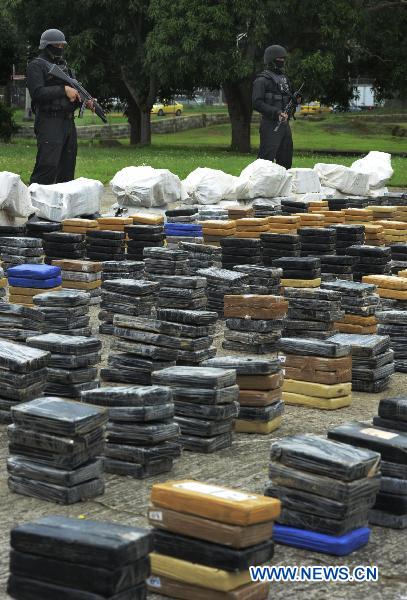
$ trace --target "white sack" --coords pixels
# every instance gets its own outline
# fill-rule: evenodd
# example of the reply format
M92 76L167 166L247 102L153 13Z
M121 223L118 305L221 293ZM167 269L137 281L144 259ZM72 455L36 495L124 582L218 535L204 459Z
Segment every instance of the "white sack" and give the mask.
M190 173L183 181L184 188L189 197L189 201L196 204L206 205L217 204L223 199L233 200L236 199L235 193L235 189L238 178L220 170L208 168L203 168L199 167Z
M325 163L318 163L314 165L314 169L318 175L322 186L327 186L336 189L345 194L358 195L367 195L369 188L369 177L368 175L349 168L342 165Z
M27 217L35 211L32 205L28 188L22 181L19 175L5 171L0 173L0 209L5 210L10 217Z
M133 206L149 208L163 206L183 200L185 195L183 191L181 181L178 176L166 169L156 169L150 166L130 166L122 169L116 173L110 183L112 191L116 196L118 203L122 206Z
M393 174L393 170L391 164L391 154L378 151L370 151L366 156L361 159L356 160L351 166L352 169L368 175L369 181L369 187L375 189L384 187Z
M298 194L315 193L319 193L321 189L320 181L317 172L310 168L292 168L287 171L292 175L292 193Z
M103 185L100 181L86 178L79 178L68 182L48 185L43 185L35 183L30 185L29 190L32 202L36 213L39 217L53 221L59 222L65 219L72 218L95 213L100 211L101 203L103 192Z
M251 199L260 197L269 198L277 196L289 195L291 186L291 176L285 168L270 161L262 159L257 159L246 167L241 173L238 179L236 190L236 197L239 199Z

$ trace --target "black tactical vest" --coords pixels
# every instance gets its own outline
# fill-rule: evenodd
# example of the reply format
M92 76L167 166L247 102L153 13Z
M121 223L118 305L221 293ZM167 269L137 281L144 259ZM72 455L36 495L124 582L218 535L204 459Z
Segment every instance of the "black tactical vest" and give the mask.
M73 113L77 107L77 103L71 103L69 99L65 96L60 98L50 100L46 102L41 102L41 105L36 105L32 101L32 111L35 113L39 112L44 113ZM44 76L45 86L57 86L66 85L61 80L52 75L48 75L49 68L44 60L50 61L47 56L43 61L40 56L31 62L38 64L43 72ZM72 72L68 67L65 61L62 61L57 65L72 78L74 76Z
M278 74L268 70L264 70L260 75L268 80L264 101L279 110L284 110L292 96L291 87L287 77L285 74Z

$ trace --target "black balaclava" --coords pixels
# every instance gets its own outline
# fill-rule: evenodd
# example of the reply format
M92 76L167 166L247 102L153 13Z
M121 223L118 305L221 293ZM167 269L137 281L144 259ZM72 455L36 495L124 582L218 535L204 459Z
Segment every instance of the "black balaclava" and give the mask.
M64 52L64 48L59 48L50 44L46 46L46 50L47 54L51 57L52 61L57 62L55 63L62 62L62 57Z

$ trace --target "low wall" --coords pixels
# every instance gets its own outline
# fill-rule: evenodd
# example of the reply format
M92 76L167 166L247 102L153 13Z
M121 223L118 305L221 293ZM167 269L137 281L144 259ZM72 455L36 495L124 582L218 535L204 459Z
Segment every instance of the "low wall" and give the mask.
M151 121L152 134L170 133L220 124L229 123L230 119L227 113L203 114L181 117L169 117ZM91 140L94 139L113 139L129 137L130 133L130 129L127 123L103 125L82 126L77 123L77 128L78 138ZM29 125L23 124L20 128L19 132L13 137L17 138L35 138L33 125Z

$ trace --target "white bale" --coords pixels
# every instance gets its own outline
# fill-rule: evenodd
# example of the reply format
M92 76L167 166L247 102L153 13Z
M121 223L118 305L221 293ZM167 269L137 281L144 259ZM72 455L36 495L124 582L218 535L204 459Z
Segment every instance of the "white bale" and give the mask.
M367 195L369 188L369 179L368 175L349 168L342 165L327 163L318 163L314 165L314 169L318 175L322 186L325 186L336 189L345 194L356 195Z
M236 190L236 197L239 199L252 199L260 197L269 198L277 196L288 195L291 190L291 176L284 167L270 161L262 159L257 159L246 167L241 173L238 179Z
M26 218L34 212L28 187L23 183L20 176L10 172L5 171L0 173L0 209L6 212L10 218L19 217Z
M36 213L39 217L53 221L59 222L65 219L77 217L83 215L89 215L100 211L103 192L103 185L100 181L86 178L79 178L68 182L48 185L44 185L35 183L30 185L29 190L34 208Z
M391 163L391 154L385 152L375 151L370 151L366 156L361 159L359 159L352 163L351 168L361 173L367 174L369 179L369 187L375 189L384 187L394 173Z
M205 205L218 204L222 199L232 200L236 199L235 190L238 178L220 170L208 168L203 168L199 167L190 173L182 182L191 202L196 204Z
M310 168L292 168L287 171L292 175L292 193L298 194L317 193L321 192L321 186L319 178L317 172Z
M118 203L122 206L134 206L147 208L165 206L171 203L179 202L184 199L185 195L181 181L178 176L167 169L156 169L150 166L130 166L122 169L116 173L110 183L112 191L116 196Z

